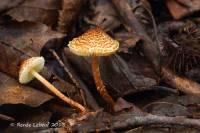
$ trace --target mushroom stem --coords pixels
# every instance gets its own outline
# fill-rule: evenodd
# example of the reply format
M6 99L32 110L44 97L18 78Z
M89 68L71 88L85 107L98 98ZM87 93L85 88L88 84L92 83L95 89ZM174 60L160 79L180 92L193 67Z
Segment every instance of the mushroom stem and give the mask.
M74 107L82 111L82 112L86 112L86 108L82 106L82 105L71 99L67 97L56 88L48 81L39 74L39 73L32 69L30 72L30 73L42 83L52 92L58 97L73 107Z
M105 101L106 101L113 107L114 107L115 103L111 96L108 94L107 90L106 90L100 75L99 65L99 61L97 56L92 56L92 68L93 76L95 81L96 87L98 91Z

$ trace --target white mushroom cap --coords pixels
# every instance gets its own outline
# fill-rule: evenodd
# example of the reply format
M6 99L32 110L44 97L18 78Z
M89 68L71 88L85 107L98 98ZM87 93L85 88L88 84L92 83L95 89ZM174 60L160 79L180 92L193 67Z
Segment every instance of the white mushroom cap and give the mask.
M23 84L30 82L34 77L30 72L32 70L36 70L34 71L39 72L43 69L45 61L43 57L32 57L32 58L25 60L20 67L19 74L19 82Z

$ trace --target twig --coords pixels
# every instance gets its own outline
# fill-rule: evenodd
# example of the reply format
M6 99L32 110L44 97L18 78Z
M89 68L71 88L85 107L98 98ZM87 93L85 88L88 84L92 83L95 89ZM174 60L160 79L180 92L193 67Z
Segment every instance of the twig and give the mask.
M69 76L72 81L76 86L76 87L80 88L80 86L76 80L72 75L68 68L67 68L60 58L55 51L56 50L50 49L49 50L53 55L57 61L58 61L60 65ZM86 105L86 101L83 93L81 90L79 90L84 103L84 105Z
M184 78L178 76L173 73L173 72L166 68L162 67L162 69L161 69L163 77L167 83L181 91L187 93L185 94L190 94L200 96L200 85L197 83L191 80Z
M139 126L150 125L160 124L161 125L176 125L190 127L198 129L200 129L200 120L196 119L192 119L181 116L174 117L162 116L153 115L149 114L144 116L137 116L133 114L121 114L117 116L113 116L106 114L102 114L89 115L91 116L89 118L87 113L87 117L82 116L81 118L87 118L85 119L72 119L64 120L65 125L69 125L71 126L66 128L68 129L71 128L70 130L74 132L90 132L101 131L120 130L125 130L137 127Z
M69 76L75 85L79 88L81 88L81 90L80 91L85 102L86 103L93 109L95 110L99 109L99 107L95 100L91 94L88 90L88 89L84 84L72 70L68 64L66 64L67 62L65 61L65 65L63 62L54 50L50 49L49 51L50 51L59 63L61 66ZM83 91L85 92L85 96L84 97Z
M0 114L0 120L11 121L15 121L15 119L9 116L2 114Z
M180 117L172 117L162 116L152 115L150 114L146 116L134 116L130 114L131 115L123 115L115 117L113 121L116 121L112 124L112 128L115 129L121 129L144 125L161 124L178 125L184 126L191 127L195 128L200 129L200 120L196 119L191 119L179 116Z
M73 76L69 69L67 68L60 58L55 51L56 50L50 49L49 50L53 55L57 61L58 61L60 65L69 76L72 81L76 86L80 88L80 85Z

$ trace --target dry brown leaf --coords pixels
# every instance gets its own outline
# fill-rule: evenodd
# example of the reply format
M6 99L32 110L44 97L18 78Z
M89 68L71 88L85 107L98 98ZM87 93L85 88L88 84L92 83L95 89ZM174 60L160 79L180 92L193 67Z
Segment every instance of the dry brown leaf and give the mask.
M78 14L80 13L81 7L86 1L87 0L63 0L62 5L61 3L62 7L62 10L59 11L59 14L58 27L57 26L58 31L65 33L67 33L72 26L74 21L78 18Z
M200 9L200 1L198 0L166 0L166 4L170 12L175 19L179 19L192 13L196 11L199 11Z
M58 48L61 44L59 41L59 39L63 40L61 39L65 36L64 35L58 32L54 31L53 32L50 28L43 24L33 23L27 22L17 23L19 22L14 22L7 25L1 25L0 28L1 32L0 33L0 41L11 46L16 49L20 51L25 53L30 56L39 56L41 52L41 50L45 47L56 47Z
M7 104L24 104L32 107L36 107L52 99L53 97L40 91L34 89L30 87L19 84L15 79L11 78L3 73L0 72L0 105Z
M0 12L1 12L5 10L7 10L11 8L15 7L20 4L24 2L24 0L3 0L2 2L1 0L0 8Z
M188 117L199 118L199 112L200 108L199 104L200 102L200 98L197 96L193 96L187 95L183 96L171 95L170 96L163 98L155 102L149 104L144 107L146 111L147 110L151 113L160 115L177 116L183 116Z
M4 72L12 77L17 78L18 76L18 74L20 62L29 57L29 56L15 49L14 48L7 45L1 42L0 43L0 71Z
M24 21L37 22L43 23L51 26L55 26L56 22L57 24L58 16L58 11L61 7L61 0L25 0L22 4L11 9L4 14L6 14L10 16L15 20L20 22Z
M40 54L43 48L50 47L59 47L59 40L61 41L63 36L62 34L52 31L46 26L42 24L37 24L29 23L25 22L27 23L12 23L9 25L4 26L0 26L1 31L0 34L0 70L15 78L19 77L18 76L19 64L20 66L21 61L30 57L36 56L40 56ZM51 74L47 74L49 73L45 67L44 71L45 73L44 77L49 78Z
M25 0L23 4L21 5L24 6L30 7L34 8L32 7L39 8L49 10L54 10L61 9L61 1L63 0Z
M120 47L118 51L121 52L126 53L130 53L129 49L132 48L134 48L139 40L142 39L137 35L135 33L135 35L132 33L126 32L122 31L124 32L115 33L114 35L116 40L118 40L120 43Z
M140 74L135 70L131 70L128 65L121 57L114 55L114 56L103 58L102 58L100 66L102 78L104 82L110 89L112 95L116 95L122 97L128 94L134 93L150 89L151 86L156 85L156 80L152 78L146 77L140 73Z
M43 23L48 25L52 25L56 24L58 16L58 14L57 10L47 10L39 8L35 8L21 5L19 6L18 6L8 11L6 14L10 16L15 20L20 22L27 21L34 22L38 22Z
M146 106L144 110L149 113L156 115L167 116L173 116L171 117L180 116L188 116L190 113L188 109L184 106L182 105L169 102L154 102L152 103L149 104L147 108Z
M85 21L90 24L94 25L99 26L105 30L105 31L109 31L119 26L122 23L118 20L116 12L113 7L113 6L109 1L105 0L99 0L94 2L90 1L92 6L93 6L93 9L92 9L94 13L92 15L85 17Z

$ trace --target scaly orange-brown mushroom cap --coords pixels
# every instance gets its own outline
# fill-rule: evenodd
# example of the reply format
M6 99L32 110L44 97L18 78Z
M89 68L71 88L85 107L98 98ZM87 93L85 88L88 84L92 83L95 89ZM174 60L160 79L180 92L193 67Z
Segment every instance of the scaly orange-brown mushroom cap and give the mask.
M117 51L119 47L119 43L118 41L113 39L101 29L99 28L95 28L89 30L82 35L76 38L75 38L71 41L70 41L68 45L70 49L70 51L77 55L84 56L107 56L112 54Z

